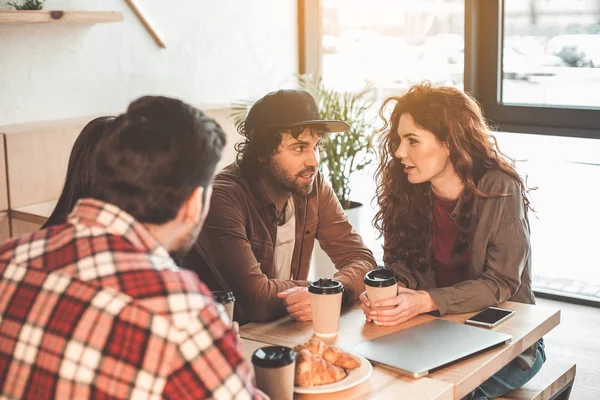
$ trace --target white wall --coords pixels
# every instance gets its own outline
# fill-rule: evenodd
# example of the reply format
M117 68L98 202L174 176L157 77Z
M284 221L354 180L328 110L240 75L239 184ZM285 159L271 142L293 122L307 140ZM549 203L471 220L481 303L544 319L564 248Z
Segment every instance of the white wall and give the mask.
M298 63L297 2L292 0L177 0L140 0L136 1L166 43L167 49L159 49L123 0L75 0L71 1L47 0L44 9L119 10L124 11L124 22L87 25L38 24L34 25L0 25L0 125L80 116L116 113L122 111L130 101L144 94L159 94L177 97L194 104L228 104L234 100L259 97L269 91L293 84ZM0 8L6 9L6 0L0 0Z

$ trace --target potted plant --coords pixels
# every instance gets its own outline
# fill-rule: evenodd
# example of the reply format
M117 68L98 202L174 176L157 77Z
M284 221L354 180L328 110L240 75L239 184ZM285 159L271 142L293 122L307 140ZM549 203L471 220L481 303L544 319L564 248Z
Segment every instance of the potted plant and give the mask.
M350 178L352 174L363 169L373 161L375 154L370 142L373 131L374 117L372 111L372 102L370 95L373 85L367 82L362 89L355 91L340 92L325 86L321 80L306 74L299 76L298 81L299 86L311 94L315 99L322 118L329 120L340 120L346 122L351 128L346 132L329 134L322 153L321 168L342 206L347 211L361 206L362 204L351 200ZM232 104L232 111L230 115L236 126L242 123L254 101L238 101Z

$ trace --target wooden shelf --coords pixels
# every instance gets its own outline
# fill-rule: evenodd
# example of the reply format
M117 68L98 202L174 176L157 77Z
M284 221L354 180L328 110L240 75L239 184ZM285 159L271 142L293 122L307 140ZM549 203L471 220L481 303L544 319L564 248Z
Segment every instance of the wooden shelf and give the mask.
M48 11L44 10L34 11L8 11L4 10L0 12L0 24L26 24L49 23L73 23L88 24L123 21L123 13L118 11Z

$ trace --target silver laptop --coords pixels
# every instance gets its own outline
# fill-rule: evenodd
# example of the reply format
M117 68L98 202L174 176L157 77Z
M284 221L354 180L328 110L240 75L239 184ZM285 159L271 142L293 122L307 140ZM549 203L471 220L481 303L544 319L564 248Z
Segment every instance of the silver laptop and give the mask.
M360 354L371 361L396 370L412 377L417 378L427 375L435 370L468 357L505 344L511 342L512 336L486 329L452 322L441 319L437 319L413 327L347 348L348 351Z

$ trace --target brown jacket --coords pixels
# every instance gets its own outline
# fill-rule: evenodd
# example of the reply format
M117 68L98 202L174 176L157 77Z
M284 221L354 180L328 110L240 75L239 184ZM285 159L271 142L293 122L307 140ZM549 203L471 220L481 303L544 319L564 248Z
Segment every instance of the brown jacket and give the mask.
M201 234L194 248L183 260L184 267L195 271L212 290L232 290L235 297L235 318L242 323L250 321L268 321L285 315L286 311L283 302L275 296L280 291L297 286L309 286L307 279L315 238L339 271L333 276L343 284L347 293L345 303L355 300L364 289L363 279L366 272L377 266L370 250L366 248L361 238L353 229L337 198L320 173L316 175L313 192L306 196L293 195L296 221L296 236L291 268L294 280L275 280L274 251L277 230L276 207L256 176L247 176L233 163L217 175L214 182L210 211Z
M399 261L387 263L387 267L393 269L398 279L408 288L424 290L430 294L438 309L439 315L462 313L476 311L492 306L496 306L507 300L535 305L535 299L532 290L530 234L529 224L519 187L516 181L506 173L498 170L485 172L478 184L478 189L485 194L504 195L500 197L480 198L476 196L473 206L471 253L467 280L450 287L438 288L432 267L428 267L423 272L408 268L404 262ZM520 356L527 365L532 365L535 360L535 347ZM451 216L454 220L458 220L462 198L460 198Z

